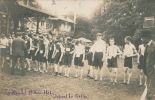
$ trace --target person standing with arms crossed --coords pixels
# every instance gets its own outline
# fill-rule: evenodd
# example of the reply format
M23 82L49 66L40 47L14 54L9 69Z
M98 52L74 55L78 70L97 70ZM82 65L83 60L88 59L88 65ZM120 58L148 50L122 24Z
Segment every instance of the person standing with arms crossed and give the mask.
M22 36L22 32L18 32L17 34L17 38L14 39L12 43L12 64L11 73L13 76L14 72L14 68L17 62L18 58L20 58L22 70L22 76L26 75L25 74L25 69L24 71L25 67L25 52L27 49L26 48L26 44L24 40L23 40L21 36Z
M96 36L97 40L95 42L93 46L94 46L93 63L94 61L95 71L94 69L95 73L95 80L96 82L98 78L98 74L100 74L100 79L102 82L102 78L103 74L102 76L103 72L103 68L102 70L103 62L107 63L106 62L106 45L105 41L102 40L102 34L101 33L97 33Z

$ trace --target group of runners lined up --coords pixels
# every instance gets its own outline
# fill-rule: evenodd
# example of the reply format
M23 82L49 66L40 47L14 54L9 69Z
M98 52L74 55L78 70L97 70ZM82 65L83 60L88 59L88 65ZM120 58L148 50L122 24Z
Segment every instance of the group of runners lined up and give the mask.
M142 79L144 75L143 72L143 61L144 57L145 47L143 44L139 46L139 50L137 51L135 47L131 42L132 38L129 36L125 37L125 45L123 50L119 50L121 49L116 45L115 46L115 42L114 38L110 38L109 41L109 45L108 47L106 43L102 38L102 34L97 32L96 37L96 41L93 42L95 43L91 43L86 47L82 41L75 41L74 43L70 37L65 40L61 38L56 39L48 36L49 35L27 34L24 33L21 38L25 41L26 47L24 58L25 58L26 64L24 68L23 69L38 71L42 73L44 73L48 72L55 75L56 76L64 74L65 78L70 76L70 67L74 65L75 65L75 77L79 77L79 75L82 80L83 76L83 72L85 57L88 61L89 69L87 75L95 80L99 80L98 79L102 81L103 73L103 66L107 66L109 70L110 76L110 81L113 83L117 83L118 68L118 64L117 59L120 55L124 57L124 83L130 84L130 79L132 74L133 62L132 60L134 56L138 56L138 61L137 59L138 65L138 69L140 69L140 83L138 84L142 85ZM7 39L4 34L1 36L0 43L0 47L2 62L2 68L4 67L5 59L6 61L7 51L9 51L10 59L10 66L12 70L11 74L14 74L14 69L17 68L22 69L22 67L20 67L20 59L18 59L11 61L13 58L11 57L15 42L13 37ZM64 71L66 72L61 72L63 71L62 69L64 65L65 70ZM31 65L33 62L33 66Z

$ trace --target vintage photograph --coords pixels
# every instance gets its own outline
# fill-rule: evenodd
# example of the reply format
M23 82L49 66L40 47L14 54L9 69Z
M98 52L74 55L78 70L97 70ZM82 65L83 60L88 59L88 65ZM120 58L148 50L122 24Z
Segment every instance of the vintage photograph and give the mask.
M155 22L155 0L0 0L0 100L155 100Z

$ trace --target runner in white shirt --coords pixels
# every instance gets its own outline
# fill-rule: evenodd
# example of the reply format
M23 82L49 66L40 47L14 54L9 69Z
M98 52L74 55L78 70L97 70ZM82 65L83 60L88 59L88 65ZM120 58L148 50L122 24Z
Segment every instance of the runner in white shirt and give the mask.
M139 72L140 81L139 85L142 85L142 81L143 77L145 77L145 81L144 85L146 85L146 76L145 76L143 71L144 65L144 56L145 48L144 44L140 44L142 45L139 45L138 55L137 60Z
M95 82L98 78L98 74L100 73L100 80L102 81L103 72L102 65L103 67L103 62L105 62L106 58L105 51L106 53L106 45L105 41L102 40L101 37L102 39L102 34L101 33L97 33L96 36L97 39L93 46L94 46L93 63L94 61L95 71L94 69L95 73Z
M6 60L7 52L7 48L9 44L9 42L7 38L6 39L5 34L2 34L1 37L3 38L0 38L0 47L1 55L0 55L2 58L2 69L4 66L4 64Z
M125 39L125 41L126 45L125 43L124 54L125 58L124 65L125 69L124 76L124 83L126 83L126 78L128 75L127 84L130 84L130 80L132 73L132 69L133 65L132 62L133 56L136 56L137 55L137 51L135 47L131 42L131 37L130 36L126 36Z
M107 49L107 57L108 65L110 76L111 83L114 83L112 82L117 83L117 74L118 74L117 70L118 68L117 59L120 54L122 54L122 52L119 48L118 46L114 45L115 41L114 38L111 38L109 41L110 45Z
M78 77L78 73L80 69L80 77L82 80L83 74L83 69L84 63L85 53L85 49L84 45L81 44L81 41L76 41L76 45L74 51L73 57L74 63L76 70L75 77Z

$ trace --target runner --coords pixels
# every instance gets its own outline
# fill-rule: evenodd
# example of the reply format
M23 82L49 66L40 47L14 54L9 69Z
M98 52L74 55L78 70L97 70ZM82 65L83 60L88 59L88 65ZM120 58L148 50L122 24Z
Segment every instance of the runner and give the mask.
M126 45L125 43L124 54L123 55L125 56L124 67L125 68L124 75L124 82L122 83L126 83L126 76L127 78L127 84L130 84L130 79L132 74L133 62L132 64L133 60L132 62L133 56L136 56L137 55L137 51L135 47L131 42L131 40L132 40L130 36L126 36L125 39L125 41Z
M55 40L52 40L52 38L49 38L49 41L48 52L49 50L48 55L48 61L49 67L49 71L52 75L54 72L54 55L56 51L56 49Z
M72 44L72 40L73 39L69 38L67 39L67 43L65 47L64 61L65 69L65 77L69 77L70 69L73 57L74 49L74 45Z
M8 45L9 47L9 42L7 38L6 39L5 34L2 34L0 40L0 50L1 54L0 55L2 59L2 69L4 66L5 61L6 63L7 50Z
M64 49L62 43L61 45L61 40L57 40L59 41L56 41L56 51L54 55L55 59L54 57L54 66L55 72L55 76L60 75L61 75L62 66L60 66L60 64L62 60ZM59 69L59 74L58 71L58 67Z
M93 78L93 68L94 70L93 65L94 67L93 63L92 58L93 60L94 48L94 47L91 43L91 46L88 51L87 58L89 67L87 75L88 76L91 78Z
M39 71L42 73L44 73L45 69L46 56L45 53L46 55L45 51L45 47L43 39L43 37L41 34L39 37L39 47L36 52L35 56L37 56L37 59L39 63L38 68L39 66Z
M14 37L14 35L12 35L11 37L10 35L9 42L9 51L10 63L10 67L12 67L12 44Z
M73 57L74 63L76 70L75 76L77 79L78 76L79 71L80 73L80 79L82 79L83 75L83 70L85 55L85 49L84 45L82 45L81 41L76 41L76 44Z
M39 67L38 63L37 56L35 55L37 51L37 50L39 47L39 38L37 34L35 34L33 35L32 46L32 61L34 62L35 66L34 67L34 71L38 71L39 70L38 65Z
M100 75L100 79L102 82L103 70L102 66L103 68L103 62L106 63L106 53L105 55L106 49L106 45L105 41L102 40L102 34L101 33L97 33L96 36L97 39L94 44L94 52L93 56L94 54L93 59L95 68L94 72L95 70L95 81L97 81L98 77L98 75Z
M115 42L114 38L110 38L112 39L109 39L109 43L110 45L107 49L107 56L108 66L110 77L111 83L117 83L118 68L117 59L120 54L122 54L122 53L118 46L114 44L116 43Z
M45 64L45 72L47 72L48 68L48 50L49 46L48 48L49 44L49 40L47 39L47 35L46 35L44 36L43 37L44 44L45 46L45 61L46 59Z
M143 75L145 80L144 85L146 85L146 76L145 76L143 71L144 65L144 56L145 48L144 44L141 44L140 46L139 44L138 57L137 61L138 65L139 73L140 81L139 85L141 86L142 85L142 81L143 77Z
M23 40L24 38L27 48L26 52L25 50L25 54L27 65L27 70L31 70L30 66L31 68L30 63L31 56L30 51L32 44L32 39L29 38L27 33L24 33L23 36ZM26 67L26 66L25 65L25 67Z

